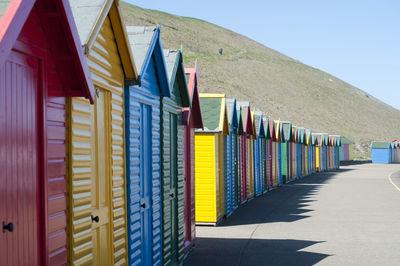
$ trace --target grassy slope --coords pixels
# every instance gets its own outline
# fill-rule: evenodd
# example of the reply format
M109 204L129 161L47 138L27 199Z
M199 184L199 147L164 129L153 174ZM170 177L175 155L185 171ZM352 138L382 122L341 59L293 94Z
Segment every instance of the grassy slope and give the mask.
M386 104L333 76L288 57L248 38L213 24L197 19L177 16L158 11L144 9L121 2L122 8L127 25L149 25L162 24L162 31L161 35L164 48L176 49L183 45L184 49L184 62L187 67L193 66L197 57L199 61L199 88L201 92L213 92L224 93L229 97L235 97L239 100L250 100L252 106L260 109L271 118L292 121L294 125L298 125L310 128L316 132L325 132L344 135L356 142L355 149L355 156L366 158L370 156L368 147L371 140L390 140L400 136L400 111ZM222 56L218 56L218 50L221 46L224 51Z

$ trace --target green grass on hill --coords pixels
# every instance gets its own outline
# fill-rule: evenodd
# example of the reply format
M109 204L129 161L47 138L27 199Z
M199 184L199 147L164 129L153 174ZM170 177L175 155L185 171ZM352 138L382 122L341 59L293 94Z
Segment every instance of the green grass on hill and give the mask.
M272 119L279 119L292 121L294 125L303 126L317 132L344 135L355 142L355 157L362 159L370 158L369 143L373 140L391 140L400 136L400 111L386 104L357 88L327 73L304 64L239 34L199 19L177 16L158 11L145 9L121 2L124 18L127 25L153 25L161 23L162 27L161 37L164 48L171 49L178 49L182 44L184 48L184 62L187 67L193 66L196 57L199 61L199 92L207 92L224 93L229 97L235 97L240 101L249 100L253 106L261 110ZM223 48L223 56L218 55L218 48Z

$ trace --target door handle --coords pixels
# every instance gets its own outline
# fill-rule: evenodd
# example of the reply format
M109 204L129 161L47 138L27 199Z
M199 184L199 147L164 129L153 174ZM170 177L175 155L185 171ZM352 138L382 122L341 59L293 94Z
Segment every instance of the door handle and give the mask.
M169 194L170 198L174 198L174 193L171 193Z
M91 215L91 219L93 223L94 222L98 223L99 221L99 216L95 216Z
M144 203L142 203L141 206L142 208L146 208L146 204Z
M14 224L11 222L7 224L4 220L2 224L3 226L3 233L7 232L5 231L13 232L14 228Z

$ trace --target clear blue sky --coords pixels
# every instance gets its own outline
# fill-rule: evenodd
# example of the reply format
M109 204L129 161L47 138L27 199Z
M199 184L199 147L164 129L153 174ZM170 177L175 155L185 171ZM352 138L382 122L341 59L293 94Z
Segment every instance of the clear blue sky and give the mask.
M321 69L359 88L400 110L400 0L394 0L295 0L269 0L245 1L211 0L183 1L171 0L125 0L141 7L159 10L178 15L193 17L205 20L229 29L251 38L269 47L311 66Z

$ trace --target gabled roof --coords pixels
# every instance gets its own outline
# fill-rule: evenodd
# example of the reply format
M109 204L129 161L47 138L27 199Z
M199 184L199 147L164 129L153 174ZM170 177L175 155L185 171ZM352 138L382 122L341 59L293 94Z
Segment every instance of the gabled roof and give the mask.
M190 107L191 103L186 80L185 71L183 64L182 54L180 50L173 50L163 49L164 54L168 77L170 82L170 85L172 92L171 98L174 98L179 95L181 107Z
M331 140L331 144L329 145L334 146L340 146L341 144L341 136L339 135L330 135Z
M305 135L306 139L306 144L308 145L312 145L312 131L308 129L305 130L306 136Z
M297 142L298 141L297 132L297 127L293 126L292 127L292 135L291 139L293 142Z
M200 103L202 112L204 129L196 130L196 132L221 132L226 135L229 135L229 129L227 111L225 99L225 94L200 94Z
M192 108L185 108L184 116L184 120L188 125L188 119L194 119L194 127L197 128L203 128L203 122L200 104L199 94L197 84L197 76L198 70L197 59L195 62L195 67L193 68L185 68L187 84L188 84L188 89L190 97L191 107Z
M94 103L94 89L87 64L80 43L79 38L70 7L64 0L56 0L52 1L46 0L2 0L0 3L0 69L2 68L31 11L35 4L43 22L42 26L44 31L47 36L55 36L48 39L50 47L52 51L54 61L59 72L61 81L67 95L74 96L84 96Z
M126 32L126 29L121 14L118 0L69 0L74 17L78 30L82 45L86 54L90 53L93 45L94 44L107 16L109 16L120 56L126 79L136 80L139 77L133 59Z
M353 144L355 143L351 141L351 140L344 136L341 136L341 144Z
M373 141L372 140L371 147L371 148L376 149L387 149L391 147L390 143L389 142Z
M269 122L269 129L272 142L273 141L277 141L276 134L275 125L274 120L271 119L267 122Z
M254 127L253 129L253 125L250 107L250 102L246 101L238 101L237 103L237 107L240 107L241 113L244 125L244 132L250 135L254 135L255 131Z
M263 118L264 129L266 138L269 139L271 139L270 127L269 123L269 119L267 118Z
M282 136L281 131L280 120L275 120L274 123L275 127L276 141L281 142L282 142Z
M127 26L127 31L129 42L138 73L138 82L141 86L141 80L143 76L146 72L150 61L154 59L157 74L160 82L161 95L165 97L171 97L171 90L168 78L162 47L160 36L160 27Z
M280 122L281 128L282 141L285 142L292 141L292 123L288 121L282 121Z
M237 110L238 126L238 135L242 135L245 134L244 129L244 123L243 119L244 120L242 116L241 107L237 107L237 106L236 104L237 109L235 110Z
M317 145L317 140L315 134L312 133L311 136L311 145L313 145L313 146Z
M253 125L255 125L255 132L257 137L265 137L265 130L263 124L263 116L262 111L258 110L256 110L252 112L253 121Z
M306 144L306 133L304 128L302 127L298 127L298 142L302 144Z
M234 128L238 128L239 125L238 118L237 110L236 105L236 98L226 98L227 112L229 125L233 127Z

